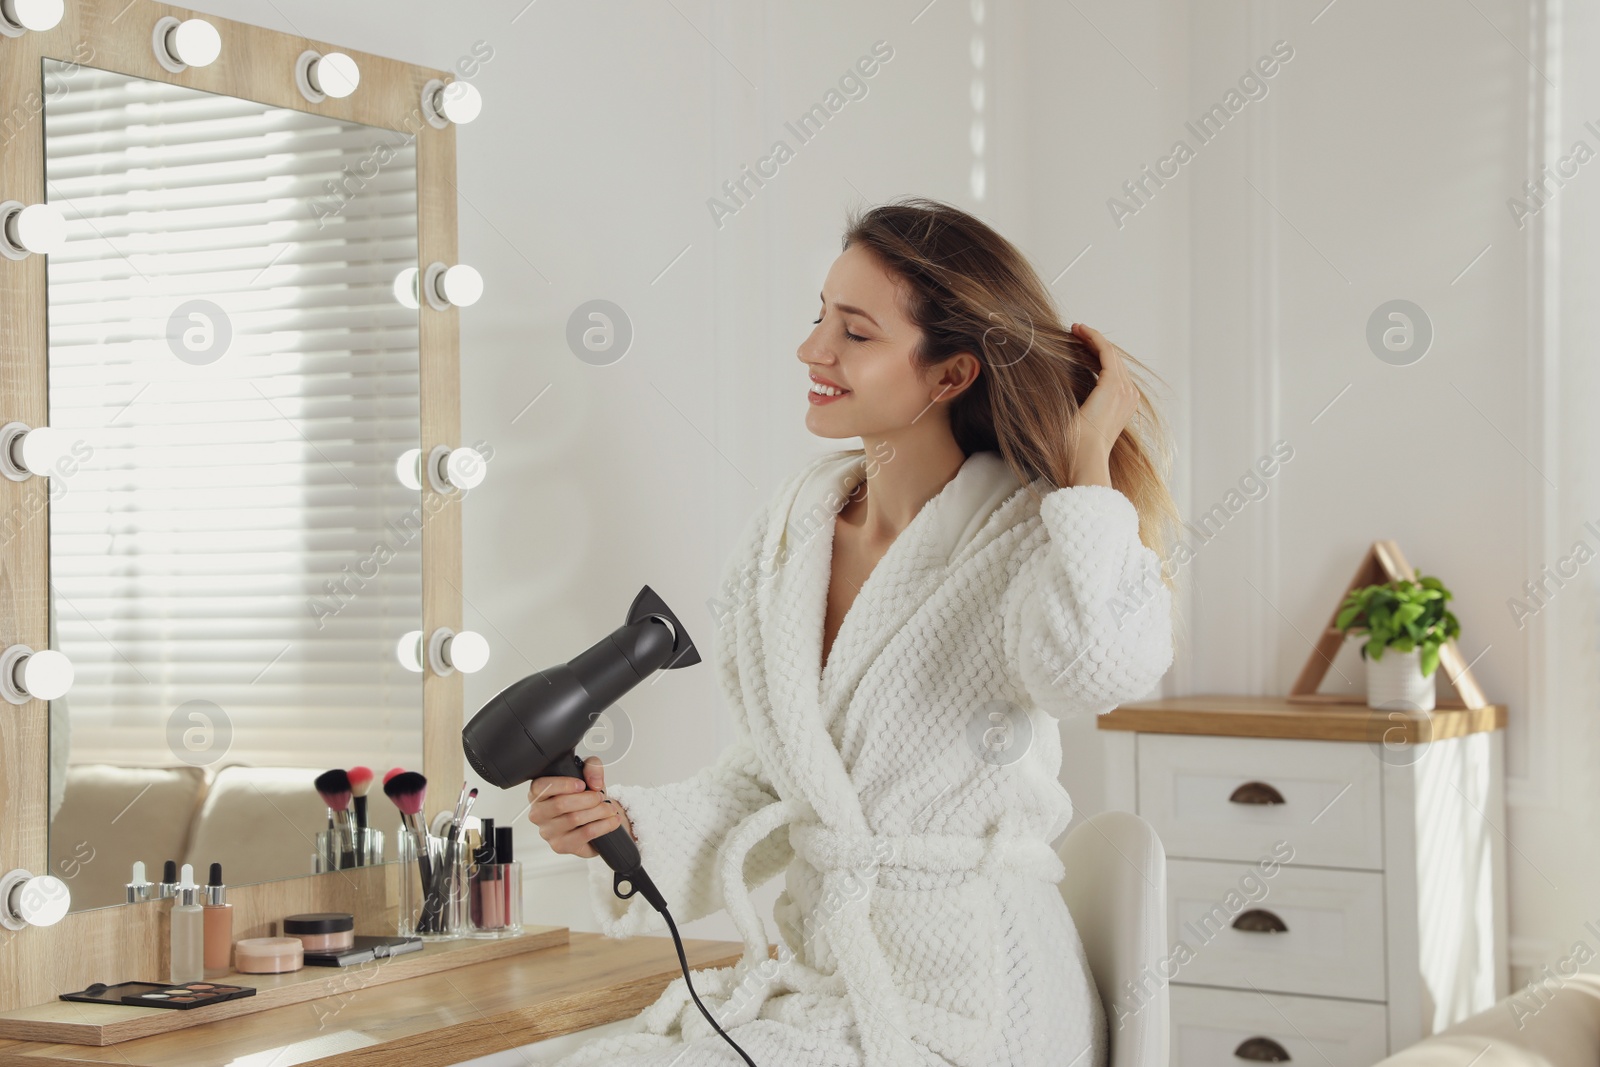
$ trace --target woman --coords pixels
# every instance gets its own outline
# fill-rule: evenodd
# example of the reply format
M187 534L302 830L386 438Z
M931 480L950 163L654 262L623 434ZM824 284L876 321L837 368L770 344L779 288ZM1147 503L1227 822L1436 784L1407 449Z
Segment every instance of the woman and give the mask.
M712 606L720 622L716 662L737 738L712 766L673 786L606 786L598 759L587 764L588 793L571 780L541 778L530 783L530 818L557 852L593 857L592 838L626 825L679 923L727 907L747 946L738 966L696 973L695 990L759 1067L926 1064L1095 1066L1104 1062L1107 1025L1074 926L1055 885L1064 872L1050 844L1067 828L1073 807L1057 779L1061 755L1055 716L1099 713L1151 690L1172 662L1171 585L1157 563L1175 508L1133 419L1145 414L1156 442L1161 424L1119 349L1086 325L1062 329L1045 288L1018 250L977 219L947 205L916 198L853 217L821 291L820 315L797 353L809 376L808 429L824 438L861 438L864 447L810 460L747 525ZM644 1032L601 1038L561 1063L686 1066L736 1062L691 1002L680 976L640 1017ZM590 872L603 932L613 937L663 929L644 898L615 899L607 868ZM773 914L781 936L776 960L747 893L781 872L787 877Z

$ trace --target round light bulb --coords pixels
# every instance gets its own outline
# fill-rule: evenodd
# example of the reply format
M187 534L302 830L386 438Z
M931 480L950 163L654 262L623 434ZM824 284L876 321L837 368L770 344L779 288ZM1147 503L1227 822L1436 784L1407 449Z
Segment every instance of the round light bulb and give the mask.
M482 106L482 96L473 84L462 81L452 81L439 91L438 102L438 112L452 122L462 125L472 122L480 114Z
M420 270L415 267L409 267L398 273L393 281L393 294L397 302L408 309L416 310L420 308L419 285Z
M40 927L50 926L60 921L70 909L71 897L68 887L62 880L50 875L41 875L28 878L11 891L11 909L17 918L29 925Z
M402 485L409 490L420 491L422 487L420 474L422 450L419 448L405 450L397 460L395 466L397 478Z
M396 655L401 666L408 671L419 674L423 671L422 654L423 630L413 630L406 633L396 642Z
M168 33L169 49L175 59L186 65L196 67L208 66L219 57L221 49L221 37L216 28L204 19L192 18L181 22Z
M5 13L17 24L28 30L39 32L47 31L56 27L64 16L64 0L4 0Z
M58 461L69 454L71 445L65 432L49 426L33 428L22 436L14 451L21 453L18 458L22 466L30 473L36 475L48 475Z
M445 654L451 666L466 674L475 673L486 665L490 656L490 647L487 641L481 634L471 631L463 631L453 635L447 641Z
M486 472L486 465L481 453L472 448L463 446L450 451L445 460L445 470L449 483L461 489L472 489L483 482Z
M51 254L60 250L66 243L66 223L59 210L50 204L33 204L22 208L9 222L18 243L30 252L42 254Z
M334 52L323 56L311 65L309 77L315 89L332 98L344 98L353 94L359 85L360 75L359 67L353 58L343 53Z
M483 282L481 274L474 268L465 264L457 264L446 269L441 275L437 284L441 295L450 303L458 307L470 306L479 300L483 292Z
M36 652L24 659L19 670L21 686L32 697L44 700L54 700L64 695L70 689L74 679L74 671L71 661L60 652L46 649Z

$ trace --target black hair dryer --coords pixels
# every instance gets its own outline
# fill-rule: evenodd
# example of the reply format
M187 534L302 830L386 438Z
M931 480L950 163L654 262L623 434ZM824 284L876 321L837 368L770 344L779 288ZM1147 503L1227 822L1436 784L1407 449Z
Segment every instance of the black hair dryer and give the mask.
M600 714L658 669L675 669L700 663L699 653L679 620L654 591L644 585L627 613L627 622L567 663L542 670L510 685L488 701L463 729L463 747L469 763L482 778L499 788L510 788L538 777L564 775L584 781L583 764L574 751ZM625 828L620 826L590 842L614 873L614 892L623 900L640 891L658 911L667 905L643 870L637 846Z

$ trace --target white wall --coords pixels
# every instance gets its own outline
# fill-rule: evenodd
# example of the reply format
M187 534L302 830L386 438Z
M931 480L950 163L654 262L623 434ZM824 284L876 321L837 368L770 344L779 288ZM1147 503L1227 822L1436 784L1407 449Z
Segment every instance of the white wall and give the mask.
M1194 561L1193 634L1182 691L1284 693L1294 681L1335 601L1371 540L1394 538L1414 567L1445 579L1464 632L1458 644L1490 699L1508 705L1508 814L1490 819L1507 838L1513 986L1570 955L1579 941L1600 954L1597 852L1595 590L1593 567L1579 567L1525 623L1512 615L1513 598L1538 606L1524 589L1581 543L1594 554L1600 535L1583 524L1600 518L1592 412L1600 387L1594 372L1596 179L1585 166L1525 225L1509 209L1530 179L1581 139L1594 154L1600 135L1582 124L1600 117L1600 87L1588 62L1600 40L1594 3L1330 5L1320 1L1291 8L1260 3L1194 6L1189 22L1191 113L1199 115L1271 41L1289 40L1296 56L1191 167L1192 386L1191 515L1211 508L1275 440L1295 448L1264 499L1249 504ZM1419 303L1437 330L1431 351L1415 365L1394 367L1374 358L1363 337L1372 310L1395 297ZM1362 691L1362 665L1348 648L1338 656L1322 690Z
M1521 563L1515 587L1498 595L1525 599L1521 586L1545 569L1564 577L1549 584L1544 606L1517 635L1526 649L1530 685L1527 701L1512 706L1530 722L1524 746L1525 775L1509 825L1510 839L1526 857L1513 881L1513 953L1530 973L1556 968L1580 943L1600 955L1600 818L1600 658L1597 654L1597 557L1600 553L1600 443L1595 412L1600 400L1600 377L1594 355L1600 328L1596 290L1600 277L1600 166L1600 81L1591 58L1600 50L1600 7L1592 3L1552 3L1555 32L1543 65L1558 86L1546 127L1551 168L1581 140L1590 158L1551 190L1531 230L1543 239L1534 266L1548 304L1531 352L1539 390L1534 399L1526 449L1553 482L1533 481L1536 540ZM1534 179L1533 166L1520 179Z
M796 355L848 206L910 192L947 199L985 214L1031 256L1069 317L1098 325L1161 375L1178 449L1173 488L1188 516L1210 509L1281 439L1295 455L1183 571L1189 616L1167 692L1285 693L1369 542L1393 537L1414 565L1454 588L1465 656L1491 697L1510 706L1512 956L1520 971L1557 959L1595 918L1596 726L1593 578L1585 573L1522 630L1505 604L1599 518L1590 411L1600 383L1582 361L1594 337L1596 176L1579 176L1539 218L1551 228L1552 266L1508 214L1542 136L1567 146L1599 112L1596 79L1577 60L1595 52L1595 4L1305 2L988 2L979 23L972 2L566 2L455 9L445 21L414 0L373 7L282 0L271 6L211 1L203 9L431 65L450 66L482 39L495 53L476 79L488 101L483 119L460 135L462 257L484 269L489 295L463 317L464 429L496 446L492 475L466 508L466 619L495 643L492 665L467 686L469 712L502 685L571 655L613 627L638 587L649 582L709 637L708 597L736 529L805 456L832 445L806 433ZM674 780L710 760L727 735L711 671L673 672L625 704L637 734L614 776L644 783ZM737 214L714 226L705 201L775 139L880 38L895 58ZM1280 39L1295 49L1253 100L1120 227L1106 203L1156 161ZM612 367L589 367L568 352L563 333L571 309L596 296L621 304L637 329L632 350ZM1401 296L1423 306L1438 332L1427 358L1402 368L1378 361L1363 336L1372 309ZM537 916L589 928L579 864L553 860L524 832ZM1100 807L1099 746L1091 723L1065 723L1066 781L1083 811ZM972 80L985 82L984 198L973 196ZM1343 652L1323 688L1361 687L1360 662ZM522 798L493 794L479 811L513 818ZM1551 55L1536 31L1547 8L1563 31ZM731 936L715 918L690 927L699 936Z
M1030 49L1038 31L1030 9L945 1L925 10L887 5L725 5L685 10L718 45L676 44L681 69L702 76L677 110L675 168L652 166L616 176L571 173L564 197L586 219L616 201L645 199L674 213L668 236L652 243L619 231L612 240L626 252L594 266L590 286L558 302L542 345L554 381L580 395L595 417L572 449L573 496L561 504L581 512L595 506L594 481L605 483L613 526L649 519L663 541L658 554L641 535L620 532L564 571L572 585L537 601L523 582L475 603L498 624L521 604L530 619L550 618L550 635L526 629L528 644L561 659L614 625L629 596L645 581L698 617L709 639L712 619L705 609L732 534L805 456L834 446L804 430L804 379L794 348L805 335L848 208L912 193L947 199L984 214L1022 246L1052 279L1082 248L1084 220L1041 233L1030 220L1057 216L1058 186L1036 185L1035 154L1061 140L1066 112L1038 105ZM666 678L626 707L637 727L634 748L615 770L633 781L669 782L704 764L726 739L724 714L709 671ZM816 102L878 40L895 52L868 83L868 95L850 103L734 216L715 227L704 201L779 138L796 143L783 124ZM597 292L656 317L649 324L661 341L599 374L566 356L558 335L562 311ZM1144 339L1131 326L1152 323L1150 293L1129 291L1076 302L1072 309L1143 351L1180 333L1174 311ZM483 537L483 562L469 565L468 586L489 589L517 549L468 512L468 555ZM1068 781L1090 811L1098 808L1098 744L1090 723L1077 723ZM545 899L574 927L590 926L577 876L554 874ZM1156 224L1148 237L1121 253L1142 274L1160 274ZM553 457L557 444L531 428L510 447ZM504 661L468 702L529 668ZM983 140L973 142L973 80L982 79ZM701 936L734 936L726 919L715 917L690 926ZM622 50L659 48L658 32L629 39ZM648 281L687 244L690 251L653 288ZM625 79L619 93L649 95L652 86ZM673 345L671 366L652 367L660 345ZM1093 93L1093 73L1076 74L1075 93ZM984 196L974 196L972 169L982 158ZM1094 172L1074 167L1064 178L1090 186ZM669 473L648 461L666 461L680 491L661 493ZM635 446L645 452L641 469L628 473ZM760 896L763 913L779 887L774 883ZM552 539L551 556L576 541ZM982 38L981 67L976 65L973 40Z
M1118 226L1106 202L1123 194L1121 185L1168 148L1186 117L1190 60L1186 36L1191 15L1178 0L1119 4L1058 4L1038 0L1028 5L1022 61L1027 81L1024 95L1026 212L1012 236L1050 285L1066 321L1087 321L1143 362L1159 380L1150 383L1173 440L1175 455L1170 482L1182 513L1189 510L1191 412L1188 397L1190 377L1188 229L1191 217L1190 194L1181 179L1151 199L1148 207ZM1080 717L1062 722L1063 779L1080 814L1092 814L1104 808L1104 760L1095 723ZM1175 634L1175 664L1158 696L1187 692L1190 623Z
M1539 276L1527 238L1505 207L1527 177L1544 67L1527 7L1507 4L1230 4L1191 18L1192 112L1218 98L1247 61L1281 37L1296 50L1271 87L1192 165L1192 477L1194 513L1208 509L1275 440L1295 449L1263 500L1251 503L1197 559L1189 687L1194 692L1286 693L1370 542L1392 537L1415 568L1446 581L1464 631L1458 645L1490 698L1508 705L1509 862L1513 979L1563 954L1596 911L1588 841L1550 819L1562 797L1592 812L1593 770L1558 767L1559 737L1580 724L1591 738L1592 704L1549 687L1556 677L1572 682L1581 661L1540 663L1538 627L1517 628L1506 601L1578 532L1574 520L1556 521L1558 505L1576 505L1564 462L1577 440L1558 436L1539 333ZM1411 366L1393 366L1376 358L1363 337L1372 310L1395 297L1419 303L1437 330L1430 352ZM1322 691L1362 692L1362 664L1348 647L1338 655ZM1593 612L1575 592L1560 607Z

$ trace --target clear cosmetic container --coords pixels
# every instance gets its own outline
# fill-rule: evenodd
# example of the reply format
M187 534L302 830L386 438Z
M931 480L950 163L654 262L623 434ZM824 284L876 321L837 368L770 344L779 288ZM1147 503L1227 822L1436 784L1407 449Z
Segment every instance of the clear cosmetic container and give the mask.
M312 873L324 873L335 870L364 866L374 866L383 863L384 835L382 831L370 827L356 830L355 849L349 847L350 842L342 830L335 830L331 834L326 829L315 834L315 850L312 860Z
M452 865L445 863L446 839L426 832L420 841L410 833L399 834L399 901L397 933L402 936L419 936L427 940L454 940L470 933L469 901L471 863L464 847ZM423 882L423 865L418 861L419 853L427 855L426 870L431 880L427 886Z

